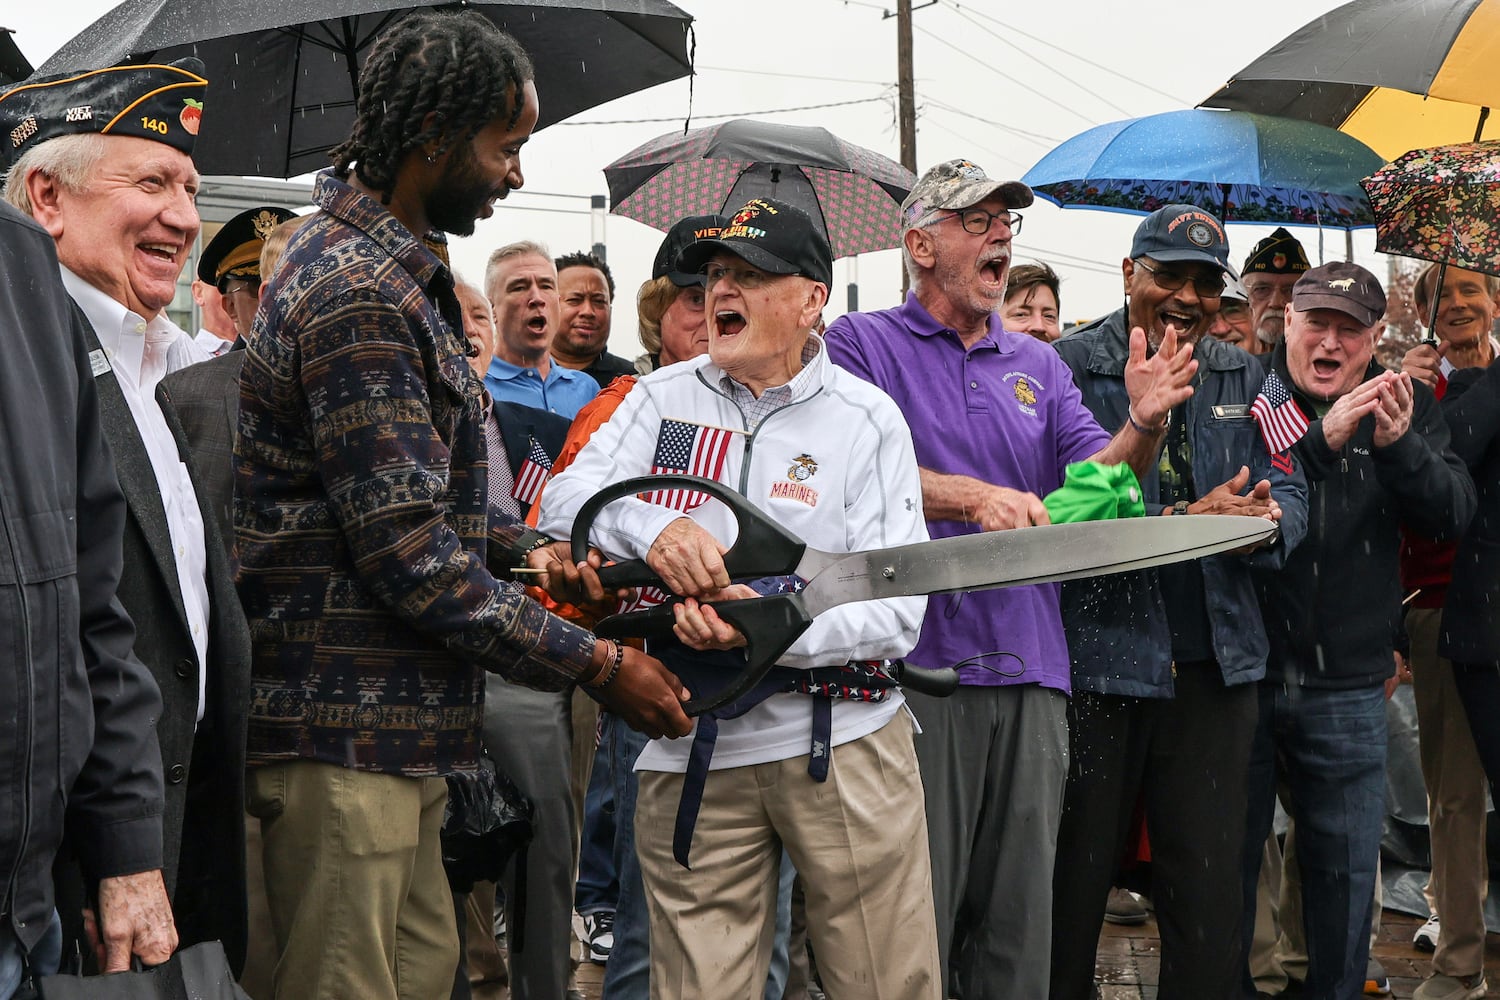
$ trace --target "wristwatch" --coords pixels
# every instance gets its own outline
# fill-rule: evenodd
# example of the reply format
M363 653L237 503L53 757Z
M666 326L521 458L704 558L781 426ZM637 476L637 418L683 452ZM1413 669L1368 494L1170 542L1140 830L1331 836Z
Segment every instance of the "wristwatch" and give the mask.
M1172 505L1173 516L1186 515L1188 512L1189 502L1184 500L1179 500Z

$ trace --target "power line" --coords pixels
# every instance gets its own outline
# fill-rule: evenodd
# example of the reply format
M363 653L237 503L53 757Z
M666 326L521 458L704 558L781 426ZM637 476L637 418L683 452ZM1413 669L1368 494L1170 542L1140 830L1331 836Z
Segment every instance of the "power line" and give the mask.
M1028 256L1035 260L1048 262L1059 261L1069 267L1110 275L1121 274L1119 267L1110 267L1105 263L1071 254L1027 245L1025 254L1013 250L1013 256Z
M800 106L711 115L693 115L694 120L717 120L746 117L752 117L881 102L888 102L889 94L876 97ZM571 127L597 125L612 125L677 122L684 120L682 116L618 120L594 120L575 122L562 122L557 124Z
M1018 87L1086 122L1091 126L1097 124L1097 122L1041 91L1009 75L929 30L918 27L916 30Z
M926 97L925 102L929 105L949 112L1005 131L1043 146L1051 147L1060 144L1060 140L976 115L931 97Z
M1074 79L1064 75L1030 52L976 20L954 0L943 0L953 12L979 29L988 34L1016 52L1126 117L1132 117L1131 112Z
M1013 158L1007 155L975 141L970 136L962 134L923 114L922 120L931 126L943 131L966 144L966 148L971 147L992 155L1001 160L1011 164L1024 171L1026 166ZM933 109L940 111L944 109Z
M837 83L874 85L886 87L893 86L892 81L855 79L850 78L778 72L730 67L710 66L700 65L696 67L699 72L704 70L742 74Z
M964 10L970 11L976 16L992 22L1008 32L1021 36L1086 65L1106 72L1123 80L1170 100L1179 105L1192 103L1096 61L1079 55L1079 54L1015 27L970 6ZM949 0L955 8L960 7L958 0Z

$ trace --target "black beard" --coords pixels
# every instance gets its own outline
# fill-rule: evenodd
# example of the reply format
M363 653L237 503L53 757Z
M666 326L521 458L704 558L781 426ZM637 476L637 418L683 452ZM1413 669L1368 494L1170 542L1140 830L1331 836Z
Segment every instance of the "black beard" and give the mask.
M486 184L475 166L472 150L466 145L453 151L438 184L430 194L425 207L429 221L435 229L458 236L473 236L480 212L495 194L493 185Z

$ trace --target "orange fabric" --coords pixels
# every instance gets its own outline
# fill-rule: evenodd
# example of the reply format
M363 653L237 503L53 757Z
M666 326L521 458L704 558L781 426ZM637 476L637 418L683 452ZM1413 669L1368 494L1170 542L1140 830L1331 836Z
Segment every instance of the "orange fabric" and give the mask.
M562 448L552 467L551 475L556 475L568 467L599 427L608 421L638 380L636 376L625 375L615 379L575 416ZM542 588L528 587L527 593L545 608L570 621L592 621L592 616L570 604L558 604ZM545 491L545 485L527 514L526 522L534 528L539 521L540 507Z

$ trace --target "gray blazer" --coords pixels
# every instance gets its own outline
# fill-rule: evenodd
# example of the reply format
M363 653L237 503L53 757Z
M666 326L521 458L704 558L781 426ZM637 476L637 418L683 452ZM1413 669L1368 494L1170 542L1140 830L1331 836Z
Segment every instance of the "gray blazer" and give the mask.
M243 349L237 347L210 360L191 365L165 376L161 385L178 417L197 466L195 482L206 505L213 510L226 551L232 550L234 542L233 509L234 464L233 449L239 402L239 375L246 355Z

